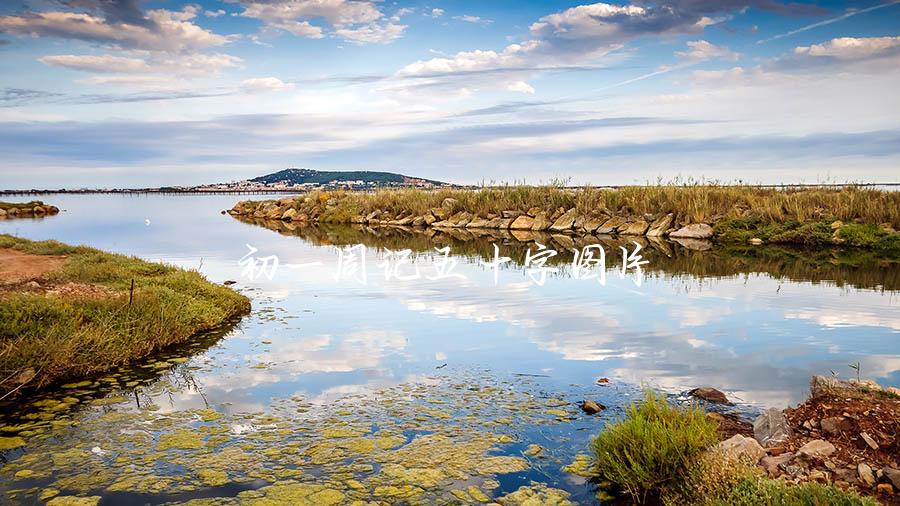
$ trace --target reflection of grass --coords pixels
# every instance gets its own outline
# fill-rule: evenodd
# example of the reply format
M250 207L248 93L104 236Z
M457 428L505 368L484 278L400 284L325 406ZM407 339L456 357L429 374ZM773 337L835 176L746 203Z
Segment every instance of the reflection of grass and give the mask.
M650 263L644 267L645 273L671 276L688 275L699 278L732 276L754 272L765 273L775 278L796 281L832 281L837 285L864 288L900 289L900 272L897 255L886 254L876 249L801 248L784 245L752 246L745 244L719 246L709 251L691 251L666 242L654 242L641 239L642 253ZM506 231L477 231L454 229L429 235L425 230L394 227L367 228L360 226L338 225L300 226L276 220L254 220L240 217L245 221L276 230L281 234L298 236L318 245L341 245L364 244L369 247L399 250L408 248L416 252L432 252L435 247L450 246L453 254L489 261L494 257L493 245L498 244L502 255L509 256L516 265L523 265L527 248L535 248L534 243L518 241ZM608 267L616 267L620 261L619 245L633 246L632 242L594 238L606 247ZM559 254L549 259L548 264L566 269L573 259L572 252L554 244L551 236L547 235L545 244L558 249ZM583 243L576 237L576 247Z
M37 373L30 385L39 387L63 378L83 376L106 370L144 356L160 348L186 340L198 332L214 327L249 309L249 299L227 288L208 282L199 273L82 247L74 247L53 241L35 242L0 234L0 246L40 255L66 255L67 259L61 268L48 274L41 283L46 286L72 289L56 294L13 289L0 291L0 376L9 382L26 371ZM129 289L134 279L134 300L129 305Z

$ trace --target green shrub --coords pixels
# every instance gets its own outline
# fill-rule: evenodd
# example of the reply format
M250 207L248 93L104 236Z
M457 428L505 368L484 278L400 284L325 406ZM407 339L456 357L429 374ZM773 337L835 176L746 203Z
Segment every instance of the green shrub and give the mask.
M861 247L872 247L882 237L888 234L879 227L874 225L853 224L844 224L836 233L837 237L843 240L845 245Z
M707 418L699 407L679 408L669 405L663 395L647 390L643 402L633 404L627 408L625 419L607 426L591 443L600 474L605 478L629 492L636 502L643 503L650 497L661 494L679 480L703 449L715 443L717 439L717 425Z
M789 228L789 229L770 237L769 241L775 243L786 243L803 245L808 246L818 246L832 243L832 231L828 222L811 222L798 226Z

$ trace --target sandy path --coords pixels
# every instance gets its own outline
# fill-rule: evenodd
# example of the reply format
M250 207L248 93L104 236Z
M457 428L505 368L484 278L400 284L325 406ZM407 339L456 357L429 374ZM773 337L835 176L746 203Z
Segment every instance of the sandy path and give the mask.
M27 253L12 249L0 248L0 284L14 283L37 278L60 267L65 262L66 256L38 255Z

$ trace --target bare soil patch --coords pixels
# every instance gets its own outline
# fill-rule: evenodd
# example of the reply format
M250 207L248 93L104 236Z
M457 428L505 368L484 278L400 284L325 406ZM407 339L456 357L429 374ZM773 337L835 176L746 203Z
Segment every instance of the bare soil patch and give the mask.
M8 248L0 248L0 284L10 284L39 278L62 266L66 259L66 256L42 255L32 254Z

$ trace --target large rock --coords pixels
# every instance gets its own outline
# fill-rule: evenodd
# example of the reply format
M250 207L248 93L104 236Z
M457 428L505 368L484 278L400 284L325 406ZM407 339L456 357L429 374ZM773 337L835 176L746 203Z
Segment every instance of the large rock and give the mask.
M647 237L660 237L664 235L672 225L674 218L674 214L670 213L658 218L651 223L646 233Z
M583 228L586 233L594 233L606 220L606 218L592 218L594 217L585 219L583 224Z
M531 230L534 224L534 219L526 215L520 215L512 222L509 228L515 230Z
M727 440L720 442L717 447L729 455L745 460L750 463L755 464L761 459L766 456L766 452L755 439L736 434Z
M573 208L564 213L554 222L550 228L551 231L564 231L571 230L573 227L577 216L576 215L577 211Z
M291 221L295 220L298 214L297 210L293 208L290 208L284 212L281 217L282 220L287 221Z
M754 436L761 445L768 448L776 446L790 438L792 433L789 425L782 411L775 408L770 408L756 419L753 424Z
M708 387L700 387L692 390L688 393L691 395L709 402L720 403L729 403L729 401L724 393L714 388Z
M701 223L697 224L691 224L683 227L669 234L669 237L674 238L699 239L708 239L712 237L713 233L712 227L706 224Z
M591 415L596 414L607 408L601 404L595 402L591 400L584 400L580 408L586 413Z
M808 442L797 451L798 455L811 460L821 460L833 454L836 450L835 446L827 441L819 439Z
M488 224L488 220L478 217L473 218L466 226L466 228L486 228Z
M448 209L442 208L432 208L430 213L438 219L435 221L443 221L447 219L452 213L452 211Z
M550 228L552 224L546 212L541 211L536 214L534 218L533 223L531 230L536 231L544 231Z
M457 213L452 216L447 220L455 227L464 227L474 218L470 213L463 211Z
M616 229L625 224L626 224L626 219L621 217L612 217L606 221L594 231L598 234L610 234L615 233Z
M629 223L623 226L618 229L620 234L624 235L643 236L647 230L649 225L645 220L639 220L634 222Z
M457 199L449 198L445 198L441 204L441 208L449 213L452 213L459 203Z

